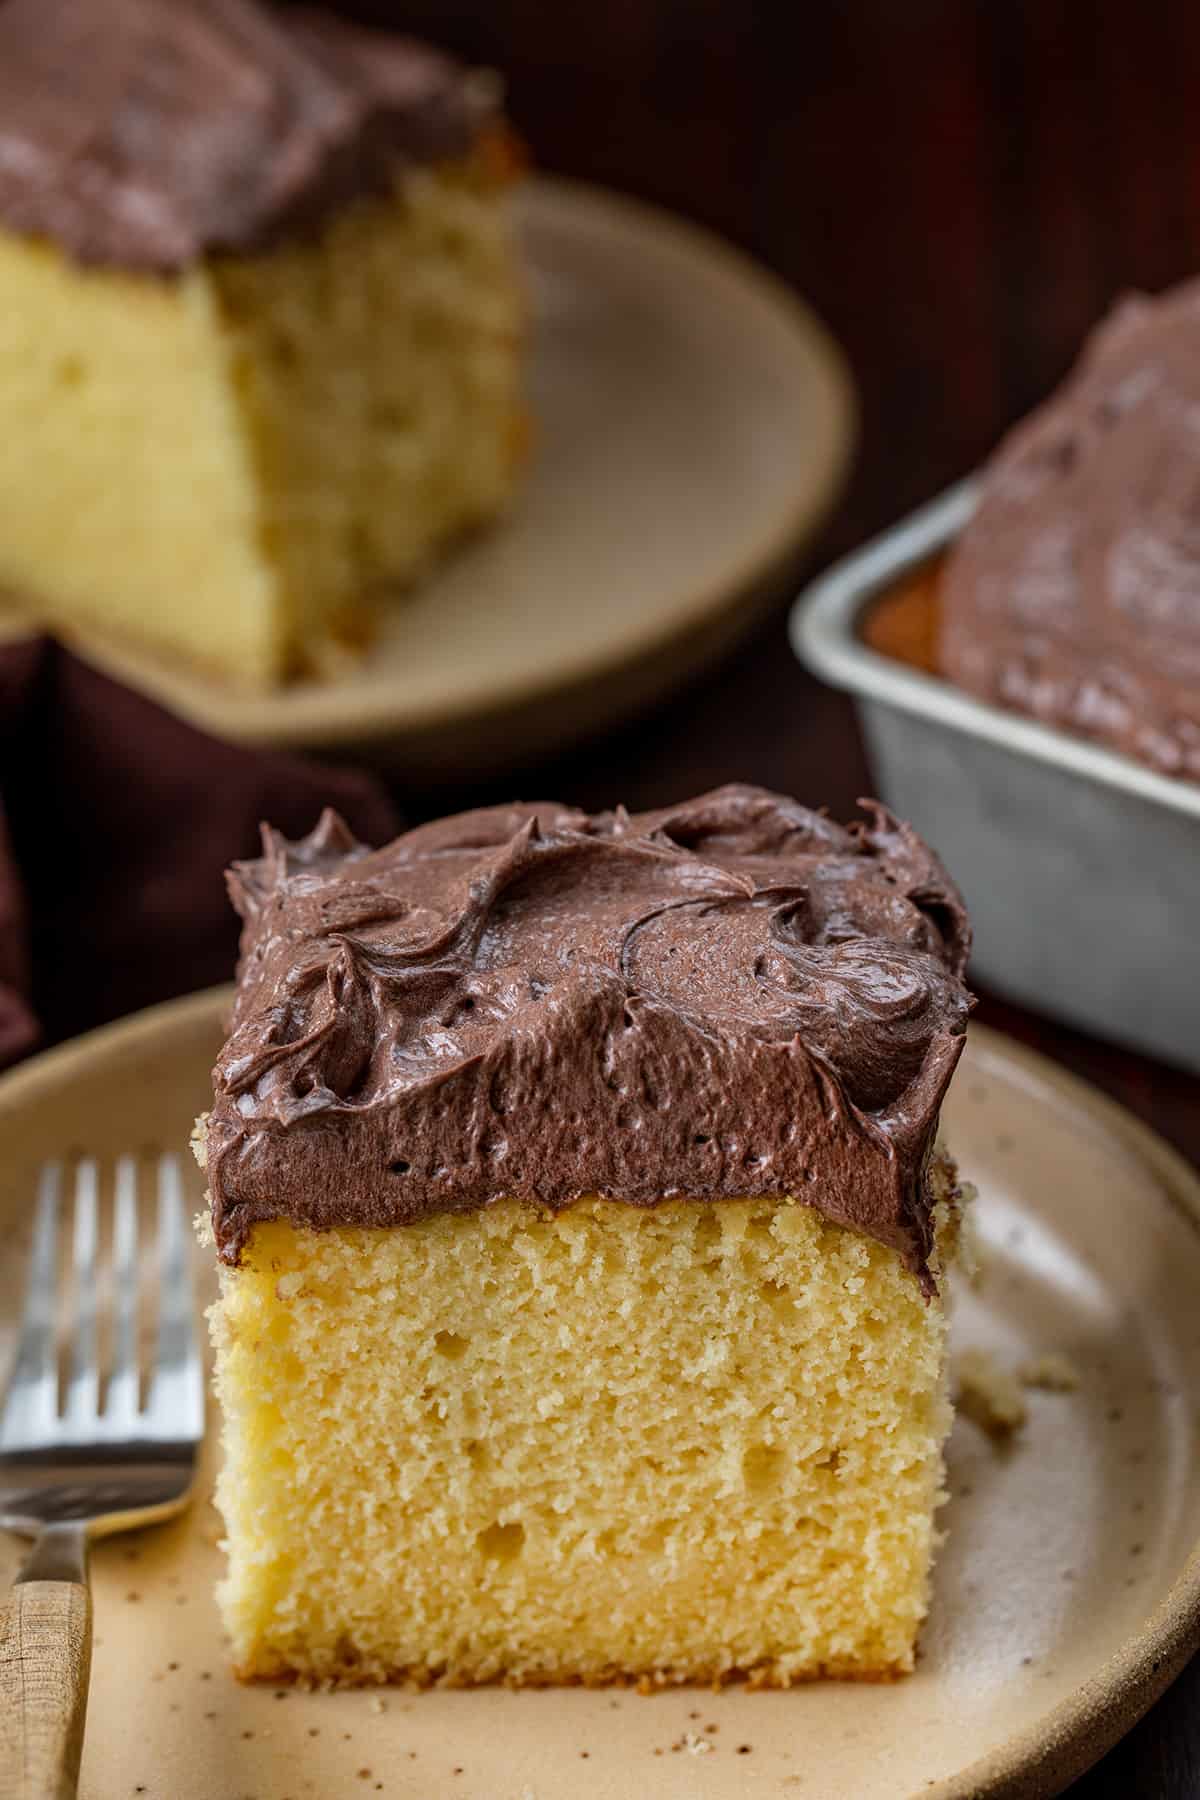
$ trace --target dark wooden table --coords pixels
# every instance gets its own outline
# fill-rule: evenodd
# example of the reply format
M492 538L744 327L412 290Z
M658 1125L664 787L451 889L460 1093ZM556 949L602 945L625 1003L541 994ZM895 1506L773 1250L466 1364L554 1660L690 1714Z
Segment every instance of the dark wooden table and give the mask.
M543 165L633 191L706 222L764 259L814 302L846 346L863 396L863 447L851 491L819 548L819 561L852 546L975 465L1005 428L1065 371L1087 327L1123 287L1159 287L1200 269L1200 4L1185 0L843 0L814 6L801 0L618 0L576 9L520 0L356 0L346 10L410 25L509 72L511 108ZM592 804L654 805L732 778L752 779L847 812L870 782L848 704L800 673L789 653L780 609L728 665L652 716L602 741L448 798L466 805L518 791ZM1103 1087L1200 1163L1200 1106L1195 1081L983 996L978 1014ZM1200 1664L1194 1665L1131 1735L1072 1790L1078 1800L1183 1800L1200 1794ZM400 795L410 814L445 808L447 796Z

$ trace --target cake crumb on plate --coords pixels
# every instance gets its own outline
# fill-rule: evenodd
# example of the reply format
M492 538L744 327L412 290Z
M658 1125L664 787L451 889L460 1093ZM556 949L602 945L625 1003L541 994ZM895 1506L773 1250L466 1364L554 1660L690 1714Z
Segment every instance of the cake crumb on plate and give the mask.
M992 1352L980 1348L961 1352L955 1362L956 1402L959 1409L990 1436L999 1440L1010 1437L1023 1428L1027 1418L1027 1405L1017 1378L999 1365Z
M1018 1366L1017 1377L1024 1387L1053 1392L1074 1392L1080 1385L1080 1373L1069 1357L1059 1352L1044 1352L1031 1357Z

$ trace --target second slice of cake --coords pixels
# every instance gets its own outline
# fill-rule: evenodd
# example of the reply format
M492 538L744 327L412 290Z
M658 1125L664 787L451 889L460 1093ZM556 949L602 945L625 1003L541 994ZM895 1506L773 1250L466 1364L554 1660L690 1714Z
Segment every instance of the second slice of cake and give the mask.
M952 1163L935 1145L939 1107L965 1038L967 927L960 899L931 851L879 808L850 829L759 789L731 788L656 814L591 816L556 806L484 810L424 827L373 853L354 844L332 816L297 846L269 835L262 860L236 870L232 889L245 923L236 1011L199 1144L209 1175L223 1294L213 1316L227 1455L219 1489L230 1560L220 1599L241 1675L326 1681L534 1682L749 1678L776 1685L825 1674L883 1677L909 1670L927 1597L946 1430L944 1268L953 1250L960 1196Z
M525 308L507 207L516 161L496 81L416 42L306 10L239 0L6 0L0 10L0 581L54 624L153 649L238 683L263 686L336 667L370 635L380 597L417 576L455 536L500 514L516 487L527 429L519 359Z

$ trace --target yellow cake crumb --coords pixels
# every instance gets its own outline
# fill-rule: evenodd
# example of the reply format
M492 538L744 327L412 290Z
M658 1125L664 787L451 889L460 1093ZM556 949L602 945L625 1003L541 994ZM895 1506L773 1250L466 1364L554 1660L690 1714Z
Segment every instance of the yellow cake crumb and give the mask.
M634 1682L645 1691L679 1680L780 1685L825 1674L879 1679L909 1671L927 1599L946 1430L945 1315L891 1250L787 1199L665 1200L649 1210L592 1198L551 1216L515 1199L390 1229L257 1226L211 1315L225 1425L219 1503L226 1522L230 1566L219 1597L240 1675L343 1683ZM945 1242L953 1235L951 1181L943 1164Z
M1010 1437L1024 1426L1027 1418L1027 1407L1018 1379L999 1365L991 1352L983 1349L962 1351L955 1359L955 1401L959 1410L990 1435L999 1439Z
M1053 1392L1073 1392L1080 1386L1080 1373L1070 1358L1060 1352L1044 1352L1023 1362L1018 1368L1017 1377L1024 1387Z

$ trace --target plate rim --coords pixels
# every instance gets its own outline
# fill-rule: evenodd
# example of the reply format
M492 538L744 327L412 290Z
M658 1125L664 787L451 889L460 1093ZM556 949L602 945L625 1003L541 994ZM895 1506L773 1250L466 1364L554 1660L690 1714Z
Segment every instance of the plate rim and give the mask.
M921 1791L931 1800L1049 1800L1089 1770L1133 1728L1200 1649L1200 1542L1199 1538L1137 1634L1129 1637L1071 1697L1062 1701L1032 1727L964 1769ZM1079 1111L1095 1119L1151 1169L1167 1203L1200 1242L1200 1172L1162 1136L1119 1103L1048 1056L995 1029L972 1022L967 1035L986 1057L1002 1056L1042 1085L1053 1087Z
M652 609L615 644L562 658L550 672L519 671L500 695L425 695L398 714L385 689L358 694L333 677L317 693L334 701L313 718L263 709L261 691L206 677L204 671L83 627L47 627L95 666L198 727L235 741L283 750L351 748L375 744L414 748L453 731L482 730L515 715L611 682L624 671L651 669L671 651L743 615L752 623L754 598L779 577L827 519L846 482L859 438L859 398L846 353L816 311L790 283L714 230L663 206L589 182L535 171L514 193L514 213L520 234L523 205L622 232L636 245L649 234L689 263L695 276L739 292L743 307L774 318L792 342L793 361L806 366L813 410L800 431L818 431L821 453L805 463L804 479L793 483L788 502L728 571L692 582L666 619ZM23 609L36 630L37 606Z
M1200 1647L1200 1538L1138 1632L1127 1639L1077 1692L991 1753L919 1791L932 1800L1049 1800L1094 1765L1150 1708ZM1085 1115L1092 1117L1150 1167L1167 1201L1200 1241L1200 1174L1179 1151L1120 1104L1039 1051L986 1026L972 1022L968 1034L977 1051L1021 1068L1040 1085L1052 1088ZM115 1050L131 1051L164 1033L193 1030L208 1022L219 1033L236 989L229 982L158 1003L45 1050L0 1075L0 1122L47 1089L61 1085L70 1071Z

